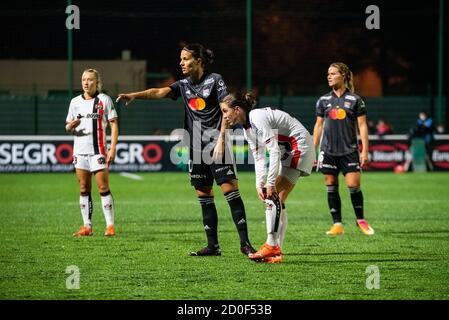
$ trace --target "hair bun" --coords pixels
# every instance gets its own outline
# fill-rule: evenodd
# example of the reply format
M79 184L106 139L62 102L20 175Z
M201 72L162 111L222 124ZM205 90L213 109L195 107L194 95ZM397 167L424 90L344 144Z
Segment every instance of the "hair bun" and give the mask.
M250 106L252 109L256 104L256 98L254 96L251 92L247 92L244 97L249 107Z
M208 62L207 60L207 64L212 64L214 61L214 54L212 50L208 49L206 49L206 55Z

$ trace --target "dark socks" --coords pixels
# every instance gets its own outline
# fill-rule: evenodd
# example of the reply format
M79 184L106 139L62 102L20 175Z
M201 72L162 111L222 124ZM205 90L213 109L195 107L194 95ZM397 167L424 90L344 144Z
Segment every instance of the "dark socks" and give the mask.
M359 187L352 187L354 188L349 188L351 199L355 214L357 219L364 219L363 200L363 196L362 192Z
M341 208L341 200L338 189L338 185L328 185L327 188L328 205L330 210L331 216L332 214L333 223L341 223L342 221Z
M232 191L225 194L224 195L230 207L232 214L233 220L236 226L240 238L240 242L241 246L250 245L248 234L246 218L245 208L242 200L240 196L239 190L235 190L237 191Z
M200 196L199 201L201 205L202 210L203 220L204 229L206 233L208 242L208 246L211 250L218 247L218 236L217 232L218 218L216 207L214 201L214 196Z

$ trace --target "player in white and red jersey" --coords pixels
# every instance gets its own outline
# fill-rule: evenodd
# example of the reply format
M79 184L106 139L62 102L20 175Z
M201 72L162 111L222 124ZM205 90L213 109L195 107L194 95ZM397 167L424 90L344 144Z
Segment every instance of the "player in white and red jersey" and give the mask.
M225 120L230 126L241 124L245 129L245 135L255 160L256 186L259 198L266 203L266 213L267 241L259 251L248 256L253 260L267 262L282 262L283 258L281 250L283 243L287 226L287 213L285 205L288 195L294 187L300 177L310 175L315 159L315 154L312 136L298 120L287 113L270 107L254 109L255 99L250 93L244 94L239 93L227 95L220 105ZM266 148L269 153L269 167L267 172L265 154Z
M76 175L80 185L80 207L84 225L73 236L92 236L92 226L91 217L93 208L91 194L92 174L94 174L97 186L101 196L102 207L106 222L105 236L115 236L114 217L114 203L109 186L109 174L108 167L115 159L118 133L117 113L111 99L108 95L101 93L101 77L96 69L86 69L82 75L82 86L84 93L72 99L69 108L66 120L66 131L74 135L73 161L76 171ZM106 137L106 129L109 122L111 130L111 143L109 151L107 150Z

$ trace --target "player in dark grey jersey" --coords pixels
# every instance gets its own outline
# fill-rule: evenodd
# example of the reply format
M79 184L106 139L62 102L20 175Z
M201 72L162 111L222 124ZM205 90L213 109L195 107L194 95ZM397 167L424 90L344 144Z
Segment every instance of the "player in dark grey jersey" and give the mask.
M363 233L367 235L373 235L374 231L364 218L363 195L360 188L361 182L361 166L368 164L368 131L366 117L366 109L363 101L358 95L354 94L352 71L343 63L339 62L330 64L327 79L332 91L322 97L317 101L316 108L317 119L315 124L313 137L315 146L320 148L320 152L317 167L324 174L330 212L334 223L327 235L338 235L344 233L341 211L341 201L338 189L338 175L341 170L345 178L346 184L349 189L353 206L357 220L357 224ZM362 149L359 156L357 140L357 128L358 126L362 144Z
M199 44L191 44L182 48L180 56L180 65L185 79L177 81L168 87L148 89L144 91L119 95L117 101L124 100L127 105L135 99L153 99L170 98L175 100L181 97L183 101L185 112L184 125L189 137L189 168L191 184L195 189L202 207L203 223L208 241L207 247L190 254L196 256L216 256L221 254L218 242L217 228L218 222L217 210L214 202L213 185L214 179L220 187L230 207L234 221L240 237L241 252L247 255L256 251L250 244L247 228L245 208L239 193L235 167L232 161L224 161L225 130L226 126L222 119L219 103L228 93L226 85L221 76L216 73L208 73L207 67L213 60L213 53Z

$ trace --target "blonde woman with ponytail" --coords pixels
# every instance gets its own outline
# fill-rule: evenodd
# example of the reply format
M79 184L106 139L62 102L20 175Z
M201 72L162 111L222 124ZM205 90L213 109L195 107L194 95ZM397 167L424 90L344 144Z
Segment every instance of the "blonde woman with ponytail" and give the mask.
M114 218L115 214L115 204L109 186L109 166L115 159L119 133L118 122L118 116L111 98L102 92L102 84L100 73L94 69L87 69L82 73L81 82L83 94L77 96L71 100L65 126L66 131L74 136L73 161L80 190L80 207L83 224L73 235L77 237L93 236L92 219L93 204L91 194L93 175L101 198L101 202L106 224L105 236L115 236ZM108 150L106 132L108 124L111 130L111 142Z
M340 170L345 177L345 181L350 193L352 203L356 217L356 224L365 235L373 235L374 231L364 217L363 195L361 189L361 168L368 163L368 131L365 102L354 93L353 74L346 64L338 61L330 65L327 76L328 84L332 91L319 98L316 105L316 120L313 136L315 147L319 149L319 158L317 168L324 174L329 208L333 221L333 225L325 234L333 236L344 234L341 210L341 201L338 189L338 177ZM357 139L357 130L360 135L362 146L360 154Z

